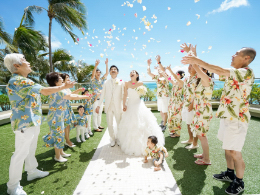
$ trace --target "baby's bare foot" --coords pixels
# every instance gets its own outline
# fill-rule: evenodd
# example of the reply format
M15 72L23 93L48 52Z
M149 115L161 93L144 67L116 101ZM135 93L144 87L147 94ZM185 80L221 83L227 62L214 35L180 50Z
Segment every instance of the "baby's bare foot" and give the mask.
M155 166L154 171L158 171L162 169L160 167L156 167Z

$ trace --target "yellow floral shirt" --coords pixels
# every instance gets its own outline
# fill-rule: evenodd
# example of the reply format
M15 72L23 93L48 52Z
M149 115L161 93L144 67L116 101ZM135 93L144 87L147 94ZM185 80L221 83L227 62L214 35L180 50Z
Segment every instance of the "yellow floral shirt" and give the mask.
M164 78L165 77L160 77L157 75L155 75L153 79L154 80L156 81L157 85L157 97L168 97L170 96L169 81Z
M145 150L145 156L149 157L150 156L152 158L159 158L159 151L163 151L163 148L165 147L161 146L155 145L151 150L148 146Z
M189 77L184 79L184 84L183 88L184 92L184 100L183 98L184 107L189 107L189 106L193 100L195 95L195 91L197 79L197 74L196 74L191 78Z
M249 100L250 94L254 80L254 75L252 69L251 69L247 67L245 68L236 69L234 68L230 69L230 77L225 78L225 82L222 94L220 101L220 105L216 114L216 117L221 118L225 118L231 120L241 120L239 121L248 123L250 119L249 106Z

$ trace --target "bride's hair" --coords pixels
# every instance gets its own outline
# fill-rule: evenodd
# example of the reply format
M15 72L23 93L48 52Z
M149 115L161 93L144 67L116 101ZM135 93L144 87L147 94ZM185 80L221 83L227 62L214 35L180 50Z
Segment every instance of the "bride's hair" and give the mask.
M139 73L135 70L132 71L136 71L135 72L138 76L136 79L136 81L139 81Z

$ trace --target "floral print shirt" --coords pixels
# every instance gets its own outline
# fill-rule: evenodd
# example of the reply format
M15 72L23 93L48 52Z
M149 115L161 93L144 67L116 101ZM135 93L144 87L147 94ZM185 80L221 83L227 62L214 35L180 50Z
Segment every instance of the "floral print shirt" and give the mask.
M76 125L77 125L85 127L87 122L87 115L83 113L83 114L81 117L78 113L75 117L76 117L76 122L77 120Z
M96 95L94 95L90 101L86 99L83 99L84 109L85 112L83 112L87 115L92 115L93 113L93 103L94 105Z
M95 78L93 80L92 79L90 83L92 87L92 88L94 91L94 93L101 93L99 92L103 89L103 85L106 80L106 79L104 76L102 77L98 80Z
M157 97L170 97L169 81L167 80L163 77L159 77L159 75L155 75L153 79L154 80L156 81L157 85Z
M208 87L204 87L201 81L196 88L195 93L194 101L194 105L193 109L195 114L191 125L191 131L193 132L193 136L196 137L196 135L205 136L209 129L210 121L213 117L212 112L211 98L213 92L214 84L211 78L209 78L209 82L210 86Z
M245 68L236 69L234 68L230 69L230 77L226 78L222 94L220 101L220 105L216 114L216 117L221 118L225 118L231 120L241 120L239 121L244 122L248 123L250 119L249 106L249 101L250 94L254 80L254 75L253 70L247 67Z
M146 147L145 152L145 156L149 157L150 156L152 158L159 158L159 151L163 151L164 147L162 146L155 145L151 150L149 147Z
M31 80L27 78L17 74L13 74L7 85L7 91L8 95L11 105L12 109L12 113L10 117L12 129L15 131L24 128L41 125L42 110L41 109L41 101L40 92L43 87L42 85L36 84Z
M184 92L184 97L183 101L184 103L184 107L189 107L189 106L193 100L194 98L197 79L197 74L195 74L192 78L188 77L187 76L184 80L184 84L183 88Z

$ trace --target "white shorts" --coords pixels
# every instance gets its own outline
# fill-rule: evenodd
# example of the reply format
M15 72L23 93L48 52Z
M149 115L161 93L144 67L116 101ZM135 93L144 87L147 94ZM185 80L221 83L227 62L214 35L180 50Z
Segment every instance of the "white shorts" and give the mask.
M243 122L235 120L221 119L220 120L220 124L218 134L217 136L219 140L223 142L222 148L225 150L232 150L241 152L242 149L244 144L247 132L248 127L248 123Z
M187 107L183 107L182 112L182 119L185 123L186 122L187 125L190 125L192 123L194 115L194 111L193 110L189 112Z
M158 97L157 102L158 111L162 111L163 113L167 113L168 111L169 102L170 98L168 97Z

